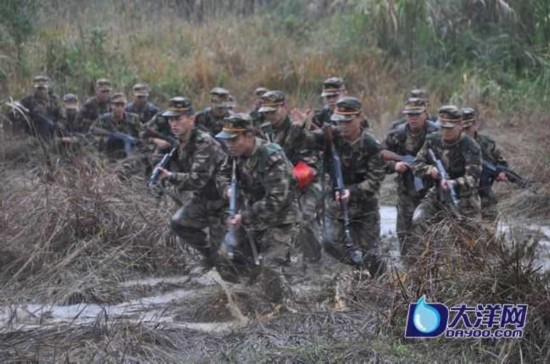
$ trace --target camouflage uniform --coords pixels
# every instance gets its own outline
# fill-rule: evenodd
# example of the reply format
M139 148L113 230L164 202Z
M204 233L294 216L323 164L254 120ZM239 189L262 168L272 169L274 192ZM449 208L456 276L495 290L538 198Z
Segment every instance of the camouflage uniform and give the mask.
M210 91L211 98L210 99L212 106L205 109L197 113L195 117L195 123L201 130L206 131L213 136L221 132L224 122L224 118L230 115L229 104L229 92L222 88L216 87ZM212 108L226 109L222 116L215 116L213 112Z
M478 189L481 170L481 152L478 144L470 137L462 133L457 141L451 144L445 142L440 133L434 133L427 136L426 141L416 156L414 172L417 177L429 177L430 169L435 163L428 154L428 149L432 149L436 157L441 160L450 179L456 182L455 189L459 200L458 213L463 216L474 219L480 218L480 203ZM415 211L413 217L413 231L410 250L418 249L421 238L430 223L439 221L449 210L447 206L448 202L441 200L439 184L429 189L427 194ZM461 122L463 116L455 106L443 106L438 113L443 127L448 127L448 124L456 124Z
M81 122L88 127L102 115L107 113L111 111L110 104L109 100L104 102L100 102L96 96L94 96L86 100L82 105L80 111ZM105 79L99 79L96 83L96 93L111 93L111 85L109 80Z
M320 229L317 212L320 211L322 204L322 193L320 179L318 173L320 162L320 154L318 151L308 150L294 144L290 137L290 131L292 124L288 115L277 128L273 128L269 122L270 129L264 131L264 135L268 140L281 146L290 162L295 166L300 162L305 163L313 174L312 179L306 187L297 189L297 198L299 209L301 213L300 224L300 233L297 239L300 245L305 260L318 261L321 257ZM286 95L280 91L269 91L262 96L262 106L259 112L274 111L286 102Z
M342 138L338 127L330 126L333 130L334 144L342 162L342 170L345 186L350 192L349 208L350 230L355 243L364 253L364 263L372 274L379 274L383 268L380 258L380 217L378 201L378 195L381 183L385 177L384 162L380 153L381 147L375 138L368 130L363 128L360 138L351 144ZM329 205L325 235L323 241L327 252L345 263L350 263L342 243L343 239L343 221L339 203L332 200ZM325 135L322 130L308 131L298 125L293 125L291 131L293 140L296 144L308 148L325 149L327 142ZM356 98L345 97L338 100L335 112L332 117L333 122L348 121L349 105L358 116L362 107L360 102ZM326 170L333 176L334 169L330 167Z
M127 112L137 114L139 118L141 123L144 124L151 120L155 115L160 112L160 108L150 102L148 102L144 105L140 107L132 102L127 105L126 110Z
M491 185L488 184L488 178L483 174L485 173L482 168L482 175L479 192L481 203L481 208L482 218L489 223L494 223L496 220L498 215L497 206L498 201ZM481 148L482 159L497 165L502 165L508 168L508 164L499 148L497 148L495 141L490 137L475 131L474 138ZM462 108L464 123L463 127L466 129L470 127L474 122L477 122L475 112L472 108Z
M255 137L255 145L251 155L247 157L237 157L237 173L239 184L239 193L242 198L242 206L239 212L242 217L242 228L238 235L240 240L235 253L234 263L242 266L246 265L250 266L251 253L249 239L255 244L262 258L260 273L260 279L264 292L272 302L279 303L290 296L291 292L287 277L293 245L293 234L298 215L297 207L295 202L292 171L292 167L280 146ZM229 139L237 136L233 129L253 130L252 122L247 114L237 114L227 118L223 131L215 137ZM218 176L218 188L222 191L227 191L230 181L230 172Z
M61 109L59 96L52 92L49 88L49 79L45 76L35 76L34 81L35 93L25 96L20 102L28 111L31 120L33 124L34 130L30 130L28 123L24 123L26 131L32 135L36 134L46 139L50 139L58 129L58 122L61 118ZM43 90L44 95L39 97L39 90Z
M405 257L407 246L405 241L410 232L412 225L412 219L414 211L424 197L431 182L426 178L421 179L425 188L417 191L414 185L414 177L410 169L404 173L397 173L395 180L397 187L397 215L396 232L400 245L401 255ZM383 148L402 156L415 156L421 148L424 143L427 136L432 133L437 132L438 128L430 121L426 120L424 128L421 132L414 134L407 123L402 124L389 132L383 144ZM421 99L411 98L406 103L404 113L426 112L426 104ZM387 170L390 174L395 172L395 166L398 161L387 161Z

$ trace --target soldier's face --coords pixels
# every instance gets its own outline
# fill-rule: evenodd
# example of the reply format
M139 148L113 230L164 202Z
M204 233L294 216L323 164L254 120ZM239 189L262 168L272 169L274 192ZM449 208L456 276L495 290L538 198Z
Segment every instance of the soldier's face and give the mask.
M114 117L116 118L120 118L123 116L125 109L126 103L122 101L118 101L116 102L112 102L111 105L111 109Z
M265 112L263 113L266 120L270 122L274 127L278 127L284 120L286 117L288 112L286 108L283 104L283 106L278 106L276 110L274 111Z
M46 98L46 97L48 94L48 89L45 87L37 87L39 88L35 88L35 96L39 98Z
M324 97L325 103L328 107L330 110L334 111L335 107L336 107L336 103L340 95L338 92L337 94L326 96Z
M427 119L427 115L425 111L420 113L410 113L406 114L407 121L409 126L412 130L418 130L423 128L425 124Z
M442 127L441 129L441 133L444 141L448 142L452 142L457 140L460 136L462 128L462 123L456 123L452 128L448 127Z
M169 122L171 130L174 135L178 137L183 136L188 134L194 126L194 117L195 116L191 115L184 114L179 116L169 118Z
M350 140L356 138L359 133L360 133L361 129L361 119L360 115L356 115L351 121L342 121L338 123L338 126L340 130L341 134L341 136L345 139Z
M97 90L96 92L96 96L97 100L104 103L108 101L110 97L110 90L106 90L105 89L101 90Z
M229 109L226 107L213 107L212 110L213 115L218 118L227 116L229 113Z
M135 94L133 100L134 104L139 105L144 105L147 101L147 96L141 95L138 96L136 95Z
M240 157L243 156L249 156L254 148L255 139L253 133L242 133L237 136L233 138L226 140L228 149L231 155Z

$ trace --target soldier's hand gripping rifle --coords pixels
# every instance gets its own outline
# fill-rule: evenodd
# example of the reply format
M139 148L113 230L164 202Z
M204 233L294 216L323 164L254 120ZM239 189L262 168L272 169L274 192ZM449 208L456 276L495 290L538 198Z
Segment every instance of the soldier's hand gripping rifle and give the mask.
M405 178L407 178L411 181L414 186L415 191L420 191L425 188L424 184L422 179L414 175L414 174L411 170L414 164L415 157L411 155L400 155L389 150L385 150L381 153L384 160L391 161L404 162L409 168L405 173Z
M230 188L230 199L228 213L230 219L234 219L237 214L238 192L238 184L236 172L236 159L233 159L232 166L232 174ZM228 230L224 238L224 243L228 258L233 260L237 238L236 237L236 228L234 224L230 223L228 227Z
M170 161L174 156L177 150L177 148L173 148L170 152L165 154L159 163L155 166L147 183L148 188L153 189L158 186L158 182L160 175L160 169L166 169Z
M444 194L442 200L449 201L450 199L451 207L454 211L459 205L459 200L453 185L449 183L448 186L447 192L444 192L440 187L440 193ZM449 177L447 173L441 160L436 157L432 149L430 147L428 150L430 157L435 164L442 181L449 181Z
M133 148L141 143L140 139L124 133L120 132L112 132L97 126L93 128L92 132L99 135L108 137L111 141L112 139L122 141L124 145L124 149L127 157L131 156Z
M502 171L506 175L507 179L521 188L527 188L528 184L527 180L523 178L519 175L511 170L507 166L500 164L495 164L483 159L482 164L482 173L480 183L481 188L489 189L493 184L497 177Z
M344 243L346 252L351 260L353 264L360 265L363 261L363 256L361 251L355 245L351 236L350 230L349 209L347 201L342 199L345 188L342 170L342 166L341 161L334 144L333 139L332 129L330 125L323 125L323 131L330 149L332 159L333 171L333 183L335 192L338 192L340 206L343 218L344 238Z

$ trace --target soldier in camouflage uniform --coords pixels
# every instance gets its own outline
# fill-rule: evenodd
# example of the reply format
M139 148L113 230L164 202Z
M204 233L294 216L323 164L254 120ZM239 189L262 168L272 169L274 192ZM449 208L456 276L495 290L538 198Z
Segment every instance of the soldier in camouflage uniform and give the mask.
M428 189L430 181L426 178L418 179L416 187L412 169L413 165L398 160L385 150L382 154L387 161L387 173L398 172L395 179L397 186L397 221L396 230L400 246L401 255L405 256L407 252L406 238L410 233L414 211L424 197ZM407 122L390 131L384 141L383 148L400 156L416 156L424 143L426 138L429 134L439 131L433 122L427 120L427 105L425 99L409 98L406 102L403 112L406 116Z
M58 122L61 118L61 110L59 96L52 92L49 83L49 78L45 76L36 76L33 81L34 85L34 92L24 97L20 102L23 107L26 108L30 119L32 123L32 128L25 121L26 130L29 134L39 136L44 140L50 140L58 130Z
M274 303L283 304L292 296L288 281L289 267L293 241L293 233L298 215L293 189L292 166L281 147L277 144L255 137L252 121L248 114L235 114L227 118L222 131L216 137L225 140L231 155L235 158L239 187L238 191L242 199L238 214L227 222L238 229L238 242L233 263L242 267L252 265L252 256L251 243L255 245L261 257L261 264L259 278L266 296ZM229 170L218 176L218 188L228 197L231 174Z
M129 103L126 107L126 112L133 113L138 115L142 124L149 122L160 110L157 106L148 101L149 93L149 87L145 84L139 83L133 86L133 102Z
M223 88L217 87L210 90L210 100L211 106L197 113L195 120L196 124L201 130L209 132L213 137L222 130L224 118L230 114L230 110L229 91Z
M180 237L183 242L199 251L204 258L203 264L210 268L216 263L218 249L223 237L223 222L225 210L225 201L217 189L215 179L217 174L223 173L222 166L226 165L227 154L222 150L220 143L208 134L195 127L195 116L189 99L185 98L186 103L174 103L162 115L168 119L172 133L177 137L176 145L177 149L176 156L171 161L169 170L161 168L161 179L165 179L181 192L192 192L192 195L176 213L171 217L171 228ZM204 231L205 227L209 229L209 240Z
M364 258L363 264L373 276L381 274L384 269L379 245L380 239L380 217L378 201L378 196L381 183L385 177L384 162L381 155L381 147L375 138L364 126L364 119L361 102L357 98L351 97L343 97L337 101L335 110L330 121L338 124L327 126L331 128L334 136L334 144L342 162L342 170L344 182L346 189L341 197L349 202L349 211L351 235L357 248L362 250ZM330 216L328 228L323 239L324 245L327 252L345 263L351 263L343 243L343 222L339 202L339 196L335 196L335 200L331 204L327 210ZM324 150L327 146L326 134L321 130L308 131L304 128L305 120L299 118L294 120L291 131L294 142L302 147L319 149ZM328 172L334 177L334 168L328 168Z
M79 103L78 96L72 93L68 93L63 96L63 107L61 113L62 117L60 122L61 134L60 141L65 150L68 151L75 150L76 147L85 140L88 129L82 124L79 112Z
M95 96L90 98L85 101L81 108L80 116L82 119L82 124L88 127L102 115L111 111L110 105L111 91L111 82L107 79L97 79L95 87Z
M339 77L330 77L323 82L323 84L321 96L324 102L324 106L320 109L315 110L312 122L319 127L326 123L330 124L332 123L330 119L333 112L336 106L336 101L340 98L347 95L347 91L343 79Z
M426 104L426 109L427 119L435 124L439 128L440 126L437 120L437 117L433 115L430 115L429 110L429 105L428 92L423 89L414 89L410 91L409 98L415 98L424 100ZM401 117L393 122L390 127L390 130L396 129L399 126L407 123L407 117Z
M421 239L429 224L439 221L448 214L453 205L444 195L450 188L454 188L459 201L456 211L459 215L474 219L481 217L478 189L481 170L481 152L479 146L474 139L462 133L462 113L456 106L448 105L441 107L438 112L438 118L441 124L441 132L428 135L424 144L416 156L414 172L417 177L431 177L436 185L429 190L427 194L413 214L413 232L408 240L410 256L405 261L414 262L416 254L420 248ZM430 148L437 158L441 160L449 177L449 181L441 179L434 162L430 157L428 152Z
M254 92L254 97L253 110L250 112L250 116L253 122L254 128L260 129L260 127L265 121L262 113L258 112L261 106L262 101L261 97L270 90L264 87L258 87Z
M123 93L114 93L111 98L110 107L112 111L102 115L90 126L90 131L94 134L100 137L99 142L99 150L103 151L107 154L108 158L113 160L125 158L131 154L135 145L131 145L110 133L117 132L122 133L137 139L141 128L141 124L137 115L125 112L126 99Z
M499 148L497 148L495 141L490 137L484 134L478 132L479 124L476 117L475 110L471 108L462 108L463 118L463 124L464 132L469 136L475 139L481 149L482 159L490 162L496 165L503 165L507 167L508 165ZM489 223L495 223L498 215L497 206L498 201L491 185L484 186L480 185L479 192L481 203L481 208L482 218ZM498 181L507 181L506 173L500 172L495 180Z
M320 152L312 150L307 150L300 146L295 146L290 138L290 129L292 125L289 115L285 94L281 91L273 90L265 93L262 97L262 105L259 111L263 115L269 127L262 127L263 135L270 141L279 144L294 167L295 175L298 181L298 203L301 214L300 234L297 240L300 244L305 261L318 261L321 257L320 231L317 213L321 208L322 198L321 184L318 172L320 165Z

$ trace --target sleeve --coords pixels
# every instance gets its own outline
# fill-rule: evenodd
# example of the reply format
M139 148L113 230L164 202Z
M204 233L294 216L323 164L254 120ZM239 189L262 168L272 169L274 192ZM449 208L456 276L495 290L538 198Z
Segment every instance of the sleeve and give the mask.
M375 140L369 141L369 147L366 153L370 154L367 163L368 164L367 173L364 180L359 183L349 186L350 193L350 197L353 198L359 194L363 195L372 196L376 195L379 191L381 184L385 177L385 164L381 154L381 146Z
M466 145L463 151L463 155L465 162L465 172L464 176L459 177L455 179L456 183L460 186L461 190L477 190L481 173L481 150L478 144L474 142L469 143L465 143Z
M428 154L428 149L432 148L431 142L430 138L427 138L423 145L417 154L414 163L413 172L416 177L422 178L430 176L430 170L434 162L430 158Z
M173 173L168 177L168 181L177 187L182 190L198 190L202 188L214 177L216 169L215 157L217 153L214 146L207 143L197 143L195 152L192 157L192 163L188 172Z
M290 126L289 138L289 142L292 147L302 149L304 148L309 149L318 149L323 150L325 146L325 137L322 130L310 131L299 125L294 124Z

